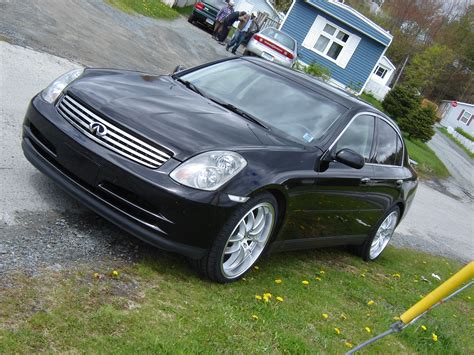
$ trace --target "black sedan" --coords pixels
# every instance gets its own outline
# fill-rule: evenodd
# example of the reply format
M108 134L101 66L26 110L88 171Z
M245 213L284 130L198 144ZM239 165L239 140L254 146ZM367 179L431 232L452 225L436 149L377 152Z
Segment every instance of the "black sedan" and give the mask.
M303 249L323 246L350 245L366 260L374 260L381 254L411 203L417 186L417 177L409 162L407 151L398 127L389 117L354 97L306 75L257 58L244 57L227 59L176 72L172 75L158 76L131 71L96 69L75 70L60 77L32 100L24 119L22 148L27 159L69 193L91 209L141 239L157 247L182 254L193 260L199 271L214 281L227 282L239 279L250 269L264 252Z

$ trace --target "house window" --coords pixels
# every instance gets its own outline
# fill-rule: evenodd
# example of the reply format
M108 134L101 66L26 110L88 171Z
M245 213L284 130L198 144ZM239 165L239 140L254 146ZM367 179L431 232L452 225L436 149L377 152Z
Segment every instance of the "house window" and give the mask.
M319 37L314 46L315 50L335 60L338 58L344 46L347 42L349 38L348 34L332 25L327 23L323 29L322 33Z
M378 66L375 71L375 75L376 75L383 79L387 73L388 71L388 70L380 66Z
M306 48L341 67L345 68L356 49L361 39L361 38L329 21L324 17L318 14L312 26L308 32L302 44Z
M465 124L467 125L469 122L471 118L472 114L466 111L465 110L463 114L460 118L460 121Z

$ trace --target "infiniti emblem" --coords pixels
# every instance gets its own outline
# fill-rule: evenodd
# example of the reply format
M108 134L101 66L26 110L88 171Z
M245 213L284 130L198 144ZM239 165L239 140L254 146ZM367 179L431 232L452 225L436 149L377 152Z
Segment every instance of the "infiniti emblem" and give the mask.
M98 122L93 122L89 124L89 131L93 134L99 137L104 137L107 133L107 127L102 124Z

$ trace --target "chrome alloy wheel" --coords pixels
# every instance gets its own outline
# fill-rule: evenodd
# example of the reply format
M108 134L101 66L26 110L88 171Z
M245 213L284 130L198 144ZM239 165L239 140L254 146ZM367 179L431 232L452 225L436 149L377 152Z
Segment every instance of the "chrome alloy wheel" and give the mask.
M376 258L380 255L387 245L391 238L394 232L398 219L399 215L398 211L393 211L388 215L379 227L373 239L370 249L369 255L372 260Z
M275 210L271 203L267 202L263 202L251 208L237 224L226 243L221 259L221 270L223 275L228 278L235 278L246 272L258 258L263 251L271 235L275 221Z

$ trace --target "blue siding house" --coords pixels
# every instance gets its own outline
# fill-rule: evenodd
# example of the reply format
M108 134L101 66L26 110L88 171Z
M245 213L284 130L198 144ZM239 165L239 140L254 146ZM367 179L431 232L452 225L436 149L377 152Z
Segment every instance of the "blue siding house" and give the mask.
M296 39L299 45L300 61L306 64L318 63L330 69L331 75L330 82L342 88L348 88L358 93L362 92L375 69L392 41L392 35L376 24L352 8L336 0L294 0L280 27L281 30Z

